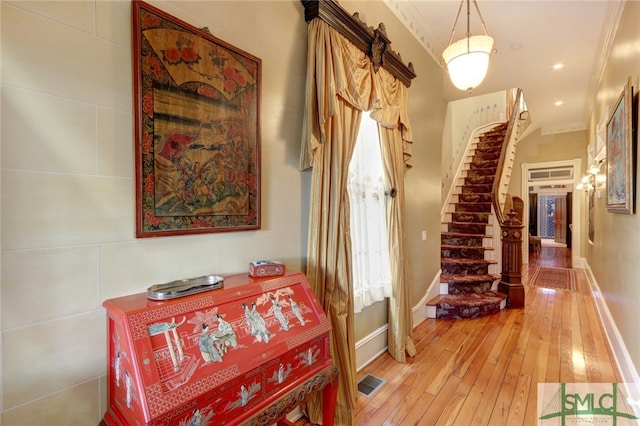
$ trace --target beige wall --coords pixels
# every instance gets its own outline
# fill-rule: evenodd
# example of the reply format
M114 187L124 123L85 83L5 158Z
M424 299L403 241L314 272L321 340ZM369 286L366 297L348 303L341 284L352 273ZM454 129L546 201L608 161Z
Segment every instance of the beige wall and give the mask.
M524 163L541 163L565 160L582 159L582 164L586 166L587 160L587 140L585 131L580 131L565 133L545 135L541 134L540 129L537 129L518 142L509 189L510 194L522 197L527 195L522 193L522 186L521 165ZM582 174L585 170L579 170L575 173ZM536 117L531 117L534 121Z
M43 2L2 2L1 17L2 56L1 237L2 412L0 419L5 426L31 424L96 425L105 410L106 318L101 303L107 298L144 291L149 284L211 273L227 274L245 271L249 261L259 258L281 258L290 269L303 269L306 255L309 173L297 171L303 105L306 52L306 25L299 0L283 1L152 2L164 10L199 27L207 26L214 35L262 59L262 229L258 231L146 239L134 238L134 203L130 5L129 1ZM381 2L342 2L349 11L359 10L370 26L384 20L394 48L414 64L418 75L410 90L410 111L414 134L414 167L407 175L407 225L412 301L416 305L439 269L440 145L445 106L442 96L442 71ZM367 335L386 322L386 310L375 307L359 316L358 337ZM419 240L422 229L428 232L427 242Z
M636 374L640 369L640 335L637 328L640 323L640 264L638 257L640 242L640 217L638 213L631 215L614 214L606 211L606 194L595 200L594 220L595 232L595 240L593 245L588 244L586 248L587 261L594 275L609 310L635 368ZM629 77L631 77L636 94L640 85L639 79L640 65L640 27L637 23L640 19L640 2L626 1L620 22L607 63L603 78L594 100L595 106L591 115L590 128L591 134L595 136L596 125L613 108ZM633 181L637 182L637 173Z

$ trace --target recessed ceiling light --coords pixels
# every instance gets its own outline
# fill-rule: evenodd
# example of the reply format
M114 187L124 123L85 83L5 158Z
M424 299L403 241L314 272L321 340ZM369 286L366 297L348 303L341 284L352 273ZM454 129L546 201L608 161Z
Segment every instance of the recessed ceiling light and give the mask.
M563 68L564 68L564 64L562 63L557 63L555 64L554 64L552 68L555 70L559 70Z
M558 102L557 100L554 104L555 106L559 106L563 105L563 101L558 100Z

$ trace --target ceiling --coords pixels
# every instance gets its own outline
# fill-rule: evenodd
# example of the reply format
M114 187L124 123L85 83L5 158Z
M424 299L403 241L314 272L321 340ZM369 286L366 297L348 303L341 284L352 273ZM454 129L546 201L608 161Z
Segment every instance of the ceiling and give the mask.
M542 134L560 133L585 129L591 109L589 103L594 99L614 32L624 4L622 0L570 0L562 1L540 0L479 0L478 4L489 34L494 38L497 51L491 59L487 77L471 94L455 89L445 73L444 92L447 101L515 88L523 89L532 122L531 131L540 128ZM434 58L440 63L441 53L447 46L461 0L384 0L387 5ZM453 42L464 37L466 30L466 1L457 24ZM476 10L471 1L471 35L479 35L484 33ZM565 66L558 70L552 69L558 62ZM554 104L559 101L563 104L558 106Z

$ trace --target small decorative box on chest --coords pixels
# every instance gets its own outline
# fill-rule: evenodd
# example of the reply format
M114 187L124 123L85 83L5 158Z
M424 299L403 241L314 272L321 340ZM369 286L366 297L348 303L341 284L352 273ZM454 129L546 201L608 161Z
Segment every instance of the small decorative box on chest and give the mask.
M253 278L245 273L224 277L224 288L164 301L151 300L143 293L107 300L103 303L108 315L108 408L102 423L108 425L202 426L247 424L266 425L276 422L315 392L323 391L323 424L333 424L337 384L337 369L329 355L329 322L303 274L288 270L284 276Z

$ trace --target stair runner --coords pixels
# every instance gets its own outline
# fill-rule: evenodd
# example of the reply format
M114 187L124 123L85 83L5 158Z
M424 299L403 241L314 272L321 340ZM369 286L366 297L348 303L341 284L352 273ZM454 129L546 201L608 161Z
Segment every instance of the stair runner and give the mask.
M492 290L493 281L500 279L499 275L489 274L489 265L497 263L492 260L486 260L485 251L492 248L483 246L483 239L489 237L487 230L492 204L492 188L506 131L506 123L480 135L472 160L466 167L466 176L451 216L451 221L447 223L447 231L441 233L441 283L447 283L448 294L438 296L428 304L436 306L436 319L453 319L474 318L499 312L506 304L507 295Z

